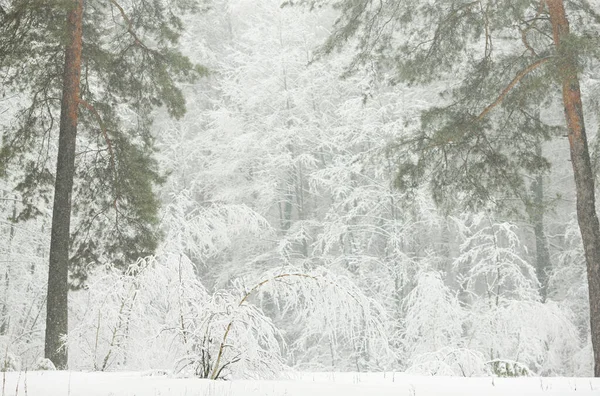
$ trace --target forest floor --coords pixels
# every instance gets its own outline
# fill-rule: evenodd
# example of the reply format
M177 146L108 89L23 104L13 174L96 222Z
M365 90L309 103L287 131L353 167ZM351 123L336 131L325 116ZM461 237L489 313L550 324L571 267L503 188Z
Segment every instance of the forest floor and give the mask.
M87 372L10 372L1 374L2 390L0 396L192 396L393 396L426 396L449 395L457 396L532 395L600 395L600 378L541 378L537 377L521 378L471 378L416 376L397 373L309 373L293 374L287 379L273 381L259 380L212 381L192 378L174 378L138 372L115 372L111 373Z

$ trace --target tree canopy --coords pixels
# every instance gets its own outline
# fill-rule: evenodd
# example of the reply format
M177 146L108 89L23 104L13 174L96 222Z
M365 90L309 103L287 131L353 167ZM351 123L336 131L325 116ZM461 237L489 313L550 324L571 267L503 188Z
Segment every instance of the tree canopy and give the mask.
M83 21L83 40L80 114L76 163L77 175L74 190L73 264L82 268L91 263L110 262L118 266L125 266L137 257L153 252L160 237L157 222L158 200L154 191L164 178L154 158L154 137L150 130L154 108L164 108L172 117L179 118L185 113L185 99L177 83L193 80L207 72L203 68L192 64L176 47L183 26L179 16L183 12L201 10L206 5L193 1L162 2L158 1L87 1ZM18 96L15 118L2 124L2 147L0 151L0 175L9 177L24 199L16 220L24 220L39 215L51 197L56 149L55 139L58 126L66 34L66 14L73 3L69 1L13 0L4 5L0 14L0 46L1 94Z

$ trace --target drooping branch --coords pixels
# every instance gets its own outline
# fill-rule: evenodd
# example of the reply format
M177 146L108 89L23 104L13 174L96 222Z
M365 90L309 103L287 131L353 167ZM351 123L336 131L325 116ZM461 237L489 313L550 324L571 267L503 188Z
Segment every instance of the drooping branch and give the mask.
M515 77L505 88L493 103L489 104L477 117L477 120L481 120L493 109L501 103L512 89L527 75L531 72L539 67L551 59L553 57L546 57L538 60L527 67L518 73Z
M242 306L247 299L256 291L261 288L265 284L282 278L291 277L299 277L312 279L316 281L320 280L316 277L308 274L300 273L284 273L264 280L255 285L252 289L245 294L238 304L238 307ZM232 319L227 326L221 342L215 364L212 371L210 379L217 379L220 373L222 368L219 367L229 333L232 327L234 320Z
M345 290L335 281L322 276L318 276L307 273L297 272L288 272L276 275L275 275L263 280L255 285L247 292L246 292L237 305L237 308L241 307L247 300L251 296L267 283L280 281L285 278L301 278L320 283L328 284L340 289L344 292L345 296L357 302L358 306L362 306L362 303L359 297L349 290ZM226 346L227 346L227 339L235 321L233 317L227 325L225 332L221 341L215 363L211 370L210 379L217 379L222 371L223 367L220 366L222 357ZM365 314L364 307L362 309L363 316Z

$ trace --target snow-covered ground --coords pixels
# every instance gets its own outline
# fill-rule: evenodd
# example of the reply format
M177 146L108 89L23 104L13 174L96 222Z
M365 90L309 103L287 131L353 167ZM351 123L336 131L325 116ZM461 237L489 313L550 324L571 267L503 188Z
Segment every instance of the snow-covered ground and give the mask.
M586 378L471 378L413 376L396 373L309 373L297 374L285 380L270 381L262 380L212 381L189 378L183 379L132 372L106 373L58 372L10 372L2 375L2 396L213 396L396 396L434 396L438 395L479 396L507 395L511 396L530 395L600 395L600 379Z

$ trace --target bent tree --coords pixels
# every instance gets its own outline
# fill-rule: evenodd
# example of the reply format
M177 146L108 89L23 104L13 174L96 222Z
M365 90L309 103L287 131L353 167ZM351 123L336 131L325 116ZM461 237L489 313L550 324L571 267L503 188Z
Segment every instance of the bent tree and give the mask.
M561 106L564 110L577 196L577 215L585 253L589 290L591 332L596 376L600 376L600 229L595 209L594 179L587 142L579 78L582 69L599 67L600 53L600 16L588 0L535 0L501 1L490 0L378 1L298 0L284 4L300 3L315 6L333 5L340 13L333 32L322 48L325 55L343 46L353 46L356 52L347 72L360 69L392 84L428 86L442 94L439 104L422 113L419 131L400 142L397 185L406 189L424 181L429 182L434 197L439 204L452 206L458 203L473 208L494 205L496 209L515 210L505 203L518 198L530 213L534 202L524 193L528 186L525 176L537 181L552 165L541 154L540 143L562 135L560 130L545 122L539 111ZM569 14L578 22L569 26Z
M158 241L157 219L158 201L152 190L162 179L153 156L154 149L150 126L152 109L163 106L172 117L181 117L185 111L185 101L176 81L192 81L204 72L175 49L182 27L178 12L199 10L200 2L175 1L171 2L136 0L120 4L117 0L61 0L48 2L35 0L10 0L0 7L0 94L16 94L22 106L17 109L15 118L2 124L3 132L0 151L0 176L10 181L21 195L22 203L17 220L26 220L40 214L54 192L48 285L45 354L58 368L67 368L68 356L65 341L68 331L68 288L76 288L85 277L85 266L105 263L123 267L139 256L152 253ZM58 153L51 135L58 130ZM71 231L72 215L75 227Z

